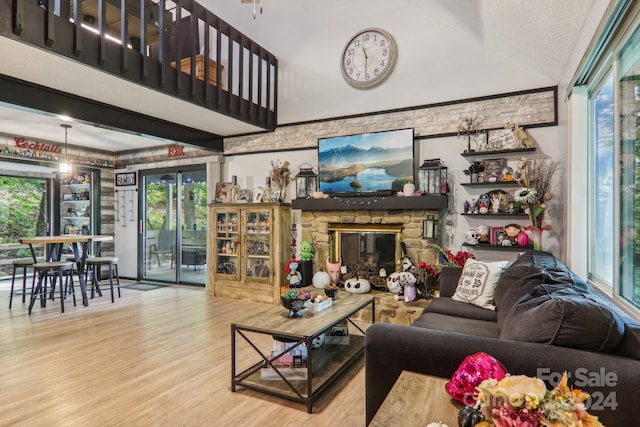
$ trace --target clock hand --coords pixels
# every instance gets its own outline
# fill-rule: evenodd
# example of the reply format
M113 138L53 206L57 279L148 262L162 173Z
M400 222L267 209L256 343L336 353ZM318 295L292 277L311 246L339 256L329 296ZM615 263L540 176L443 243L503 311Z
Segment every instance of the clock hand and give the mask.
M368 57L366 53L366 51L364 47L364 45L362 48L365 59L365 72L366 74L367 67Z

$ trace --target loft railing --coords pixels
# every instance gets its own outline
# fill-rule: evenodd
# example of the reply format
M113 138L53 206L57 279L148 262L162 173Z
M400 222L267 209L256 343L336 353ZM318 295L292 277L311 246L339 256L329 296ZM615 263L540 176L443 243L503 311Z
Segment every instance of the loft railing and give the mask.
M5 35L67 57L105 71L267 130L275 130L277 119L277 60L273 55L195 1L139 0L11 0L0 7L0 35ZM1 10L11 5L11 11Z

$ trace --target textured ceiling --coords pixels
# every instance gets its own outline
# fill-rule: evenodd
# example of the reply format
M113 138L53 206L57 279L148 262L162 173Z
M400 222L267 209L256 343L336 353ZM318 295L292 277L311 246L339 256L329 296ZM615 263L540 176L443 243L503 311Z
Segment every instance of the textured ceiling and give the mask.
M201 0L203 5L273 53L279 60L278 124L282 124L405 107L556 85L560 84L583 28L589 21L592 7L607 2L590 0L348 0L263 0L263 14L253 17L253 6L236 0ZM342 49L354 34L367 27L379 27L391 33L398 43L399 57L395 71L389 79L379 87L364 91L351 88L343 81L339 66ZM62 140L58 119L40 117L22 122L7 110L0 108L0 132L18 134L56 141ZM152 140L144 143L127 134L107 135L103 129L86 126L87 140L80 143L116 151L167 142ZM126 108L136 104L138 110L153 115L160 115L158 103L138 107L139 102L127 92L125 83L121 87L111 78L97 79L105 84L93 86L91 97L104 102L114 92L119 94L119 106ZM208 115L178 110L171 111L177 122L215 133L216 124ZM246 130L227 126L220 134L232 135ZM78 131L86 129L78 123Z

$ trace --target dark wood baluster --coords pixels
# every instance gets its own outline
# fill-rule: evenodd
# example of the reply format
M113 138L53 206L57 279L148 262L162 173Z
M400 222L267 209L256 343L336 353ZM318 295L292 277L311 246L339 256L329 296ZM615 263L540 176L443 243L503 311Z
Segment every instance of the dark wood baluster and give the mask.
M53 0L47 0L47 7L45 13L46 14L45 19L45 44L48 46L52 46L54 41L55 36L54 25L54 21L55 13L54 15L55 1Z
M74 9L73 18L74 22L73 43L73 54L78 57L82 51L82 29L81 25L82 19L82 0L74 0Z
M121 66L121 70L123 73L127 73L129 68L129 64L127 52L127 42L129 38L129 34L128 25L129 21L127 1L125 0L121 0L120 5L120 15L121 25L120 32L121 48L120 52Z

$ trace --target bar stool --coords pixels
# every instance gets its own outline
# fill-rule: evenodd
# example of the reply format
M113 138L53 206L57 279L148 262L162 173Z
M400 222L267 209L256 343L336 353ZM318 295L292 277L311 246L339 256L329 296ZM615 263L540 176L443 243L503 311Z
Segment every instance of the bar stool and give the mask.
M61 261L52 261L33 264L34 272L38 274L38 282L32 293L29 308L30 315L36 299L40 298L42 307L46 307L47 291L47 279L52 278L52 283L51 294L52 300L55 291L56 281L60 280L60 289L61 311L64 314L64 300L67 292L73 295L74 307L76 304L75 292L71 275L73 268L73 262ZM67 285L70 277L72 282L70 287ZM66 281L63 285L63 280L66 276Z
M30 291L27 291L26 286L26 281L28 268L32 268L34 263L33 258L25 258L23 259L14 259L13 264L12 277L10 293L9 309L13 308L12 307L12 303L13 295L22 295L22 303L24 304L26 301L26 295L32 293L34 289L35 283L35 272L33 275L31 287ZM23 276L22 290L15 290L14 285L17 269L22 269L22 278Z
M114 285L113 281L114 277L114 270L118 291L118 297L121 297L119 276L118 271L118 264L119 258L115 257L103 257L96 257L87 259L86 264L86 275L85 283L88 284L89 280L88 276L91 272L91 281L92 285L91 292L91 298L94 298L96 290L99 296L103 296L99 286L101 269L102 265L107 265L109 270L109 280L111 295L111 302L115 303L114 292Z

